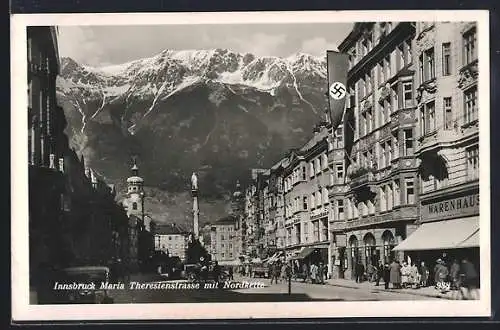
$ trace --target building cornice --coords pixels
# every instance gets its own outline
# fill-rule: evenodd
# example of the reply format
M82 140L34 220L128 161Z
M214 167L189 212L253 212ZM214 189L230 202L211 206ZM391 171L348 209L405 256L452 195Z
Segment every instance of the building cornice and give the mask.
M405 40L415 32L415 27L413 23L409 22L401 22L387 35L380 40L367 55L364 56L348 73L347 84L350 86L360 78L366 72L367 68L371 69L374 65L384 58L388 54L401 42Z

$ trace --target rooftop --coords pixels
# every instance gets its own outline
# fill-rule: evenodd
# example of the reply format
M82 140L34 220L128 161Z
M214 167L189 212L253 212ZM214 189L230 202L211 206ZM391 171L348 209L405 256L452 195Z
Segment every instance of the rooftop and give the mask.
M156 228L155 232L156 234L165 235L172 235L176 234L180 235L184 234L188 234L188 231L182 227L176 224L172 223L170 224L159 224Z

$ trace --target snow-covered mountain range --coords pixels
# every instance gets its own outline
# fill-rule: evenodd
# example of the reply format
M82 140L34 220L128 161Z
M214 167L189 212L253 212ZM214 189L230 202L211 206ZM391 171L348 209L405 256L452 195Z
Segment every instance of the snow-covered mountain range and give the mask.
M327 100L325 94L327 88L325 59L299 53L286 58L272 57L257 57L251 54L242 54L223 49L203 50L164 51L154 56L117 65L96 68L80 64L69 58L63 58L57 87L59 102L63 107L69 123L68 134L72 144L98 172L113 181L123 180L128 174L131 154L138 154L146 181L154 188L172 193L182 193L188 188L190 172L200 171L200 186L206 197L220 198L233 187L236 179L244 180L250 167L271 166L286 150L304 143L311 135L314 124L323 119Z

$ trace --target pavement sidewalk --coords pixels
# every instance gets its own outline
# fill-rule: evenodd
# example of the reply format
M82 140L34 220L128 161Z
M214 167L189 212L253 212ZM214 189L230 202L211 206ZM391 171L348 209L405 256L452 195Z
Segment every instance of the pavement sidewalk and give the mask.
M457 299L458 295L456 291L449 291L445 293L442 293L438 291L432 286L421 288L409 288L395 289L391 288L387 289L384 288L384 283L380 282L378 287L375 283L366 281L358 283L352 280L342 279L329 279L325 281L328 285L351 288L356 289L361 289L374 291L381 292L389 292L406 294L410 294L420 296L453 300Z

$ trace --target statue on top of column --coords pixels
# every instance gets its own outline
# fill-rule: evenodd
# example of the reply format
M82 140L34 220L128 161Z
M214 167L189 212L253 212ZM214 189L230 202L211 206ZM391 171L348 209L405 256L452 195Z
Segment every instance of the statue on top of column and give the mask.
M192 190L197 190L198 188L198 179L195 172L194 171L191 177Z

